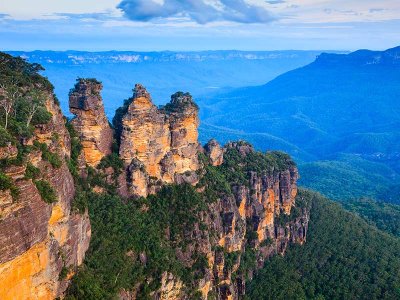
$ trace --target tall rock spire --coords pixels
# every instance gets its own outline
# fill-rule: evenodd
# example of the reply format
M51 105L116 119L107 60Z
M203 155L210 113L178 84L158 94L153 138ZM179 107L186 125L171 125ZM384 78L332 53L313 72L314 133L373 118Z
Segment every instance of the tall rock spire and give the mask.
M74 89L71 90L69 97L69 104L70 110L76 117L72 120L72 124L79 135L83 146L83 151L86 163L92 167L97 166L103 157L111 153L113 138L113 133L105 114L103 102L100 93L102 87L101 83L94 79L78 79Z
M122 129L120 141L120 156L128 168L128 180L133 194L144 196L155 191L159 184L152 184L156 181L163 183L184 182L196 183L197 179L195 172L198 168L197 153L198 145L198 108L189 94L177 93L171 97L171 102L164 107L159 109L152 102L150 95L142 85L136 84L133 92L133 96L122 120Z

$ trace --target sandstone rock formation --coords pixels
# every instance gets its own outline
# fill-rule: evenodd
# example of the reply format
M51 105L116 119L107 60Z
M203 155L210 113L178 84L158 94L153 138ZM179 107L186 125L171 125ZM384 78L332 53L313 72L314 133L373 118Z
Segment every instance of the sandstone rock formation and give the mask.
M154 193L159 183L173 183L179 181L188 181L194 184L197 180L195 172L198 168L197 152L198 148L198 133L197 129L199 124L198 113L198 108L189 94L177 93L171 97L171 102L164 107L159 109L152 102L150 95L143 86L137 84L125 115L122 119L122 130L120 140L120 157L127 167L128 181L132 194L146 196L150 193Z
M296 182L298 178L298 172L296 166L292 165L285 170L274 171L270 174L251 171L249 182L242 185L232 184L232 195L226 195L210 207L207 226L214 229L217 234L216 240L210 237L208 249L204 254L208 257L210 269L204 281L200 283L200 288L204 295L209 290L213 288L217 295L217 299L241 299L245 292L245 274L240 274L233 279L232 274L238 270L243 254L250 249L255 249L258 269L262 267L265 260L275 254L283 254L290 243L305 243L309 217L309 210L300 208L301 213L295 218L290 218L291 210L295 205L295 199L297 192ZM240 155L244 162L247 155L254 152L253 148L247 144L235 143L229 143L223 151L234 151ZM226 259L230 254L237 257L232 266L227 266ZM289 220L284 223L276 221L285 214ZM224 250L212 251L216 244ZM200 247L204 250L206 244L204 239L199 243L205 243ZM247 238L254 235L254 240ZM210 159L213 165L216 160Z
M9 190L0 191L0 299L53 299L62 295L66 288L69 279L78 265L82 263L89 244L91 233L90 221L87 214L79 214L71 210L71 202L74 197L75 191L73 179L67 167L64 157L70 155L70 140L59 105L55 104L52 95L47 94L46 107L52 116L48 124L36 126L34 137L28 142L28 147L34 141L46 144L50 152L57 154L61 161L61 166L55 167L44 158L40 150L35 148L28 155L25 162L19 165L10 164L3 170L4 174L10 178L19 191L19 195L17 199L12 198ZM56 193L57 202L52 204L44 202L32 179L27 179L25 174L28 164L40 169L40 178L47 181ZM7 148L0 148L0 156L4 158L4 152L11 157L17 153ZM60 274L63 269L67 270L66 277L61 278Z
M219 143L214 139L212 139L206 144L204 148L207 156L208 156L213 166L218 166L222 164L223 162L223 150Z
M70 110L76 117L71 121L75 129L79 134L83 148L83 152L86 163L92 167L97 166L103 157L111 153L113 140L113 132L110 126L107 118L105 114L103 102L100 94L102 87L101 83L93 79L78 79L74 89L71 90L69 97L69 104Z
M79 79L70 95L70 110L75 116L72 123L83 146L83 153L71 163L71 137L65 126L61 111L51 92L47 89L45 106L51 117L49 122L35 125L33 136L20 138L18 149L12 141L0 149L2 187L0 194L0 299L52 299L62 297L72 276L82 262L89 245L91 229L88 213L79 213L71 207L76 192L73 175L79 178L79 167L85 176L85 193L94 192L112 196L117 202L116 192L123 196L146 196L156 192L165 184L192 184L173 188L184 188L182 194L174 195L173 201L190 191L184 215L191 223L171 229L171 218L159 224L163 230L152 230L163 236L160 240L168 244L168 255L175 255L174 259L191 278L184 278L173 270L152 270L151 276L144 277L132 287L119 292L120 299L137 299L142 289L153 287L149 295L154 299L192 299L193 291L202 299L239 300L245 295L245 284L270 256L284 253L290 243L305 243L309 218L309 206L296 204L298 171L293 161L282 153L260 154L245 142L230 143L223 148L213 139L202 149L198 142L198 108L189 94L179 92L173 95L169 104L159 108L154 105L148 92L140 85L135 86L133 97L127 101L115 127L119 144L119 156L114 152L93 172L85 172L85 165L96 167L104 156L111 154L113 132L106 118L100 93L102 85L94 79ZM144 267L151 257L146 248L139 250L120 252ZM175 220L177 202L161 206L162 212L155 214L155 220L165 213L164 208L170 206L172 219ZM53 190L56 202L45 201L45 195ZM136 210L142 213L151 209L149 202ZM41 188L39 182L43 181L48 184ZM16 198L14 187L20 192ZM180 212L183 206L177 206Z
M288 168L281 170L276 170L270 173L250 171L248 182L231 185L232 194L225 194L209 206L207 214L203 216L207 234L197 226L191 233L191 244L186 251L180 252L181 260L187 263L195 252L201 252L208 259L208 267L203 278L198 283L202 298L206 299L212 295L217 299L241 299L245 293L245 277L262 267L266 259L275 254L284 254L290 243L305 243L309 218L309 208L296 208L295 198L297 191L296 182L298 178L298 172L296 166L289 163ZM254 154L254 150L250 145L241 143L230 143L222 151L239 155L244 163L246 156ZM256 260L256 266L245 273L239 270L241 263L244 258L246 251L254 253ZM214 140L208 144L206 153L210 153L210 145L215 145ZM297 211L297 216L291 217L290 215L294 207ZM210 164L215 164L215 160L210 157ZM279 221L281 217L285 222Z

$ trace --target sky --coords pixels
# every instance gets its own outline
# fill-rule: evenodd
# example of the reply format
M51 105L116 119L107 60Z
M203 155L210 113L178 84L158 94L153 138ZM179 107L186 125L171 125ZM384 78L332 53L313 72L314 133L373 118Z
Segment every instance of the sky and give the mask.
M286 49L307 50L345 50L368 49L382 50L400 45L400 0L394 0L0 0L0 50L80 50L95 51L118 50L153 51L169 50L176 51L209 50L282 50Z

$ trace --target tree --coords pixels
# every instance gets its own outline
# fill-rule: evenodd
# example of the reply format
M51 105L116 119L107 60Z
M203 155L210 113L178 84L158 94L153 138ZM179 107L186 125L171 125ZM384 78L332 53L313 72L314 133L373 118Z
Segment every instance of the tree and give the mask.
M10 85L0 84L0 88L3 92L3 96L1 100L0 101L0 106L4 109L5 115L5 123L4 128L7 129L9 116L13 109L16 102L21 96L21 91L19 87L13 82Z
M44 105L44 95L40 92L36 90L32 90L27 96L27 115L26 126L29 127L33 117L40 107Z

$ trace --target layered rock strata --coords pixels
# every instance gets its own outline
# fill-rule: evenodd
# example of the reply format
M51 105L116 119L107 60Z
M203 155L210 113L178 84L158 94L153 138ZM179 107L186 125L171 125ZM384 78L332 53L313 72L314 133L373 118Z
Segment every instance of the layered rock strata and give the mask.
M208 230L208 236L204 239L204 232L195 231L191 234L195 236L191 251L201 251L208 259L209 267L204 278L199 281L199 289L206 300L208 296L213 295L218 299L241 299L245 293L245 285L246 277L252 277L253 272L262 267L266 259L273 255L284 254L289 244L294 243L303 244L306 239L309 217L309 208L296 208L296 202L298 171L294 163L283 170L276 170L269 173L250 171L248 182L244 184L231 184L232 194L226 194L209 206L208 213L204 220ZM245 161L247 156L255 151L250 145L238 143L230 143L222 151L234 151ZM256 264L251 270L244 272L240 269L247 251L255 254ZM206 148L215 147L215 141L211 141ZM220 157L211 155L210 163L214 165L216 161L213 157ZM297 209L296 216L291 216L292 209ZM229 257L234 259L228 263ZM189 256L188 252L185 256Z
M136 85L127 110L122 119L122 128L119 155L126 165L128 177L128 184L133 195L145 196L156 191L157 186L163 183L186 182L194 183L198 180L195 172L199 166L197 157L198 147L198 127L199 123L198 108L189 94L177 93L171 97L171 102L164 107L158 108L153 104L150 95L142 85Z
M113 132L110 126L107 118L105 114L103 102L100 94L102 89L102 84L93 79L78 79L76 84L69 94L69 104L70 110L75 116L71 123L79 134L83 149L83 153L86 164L93 167L97 166L104 156L111 154L113 139Z
M61 111L51 95L47 95L46 107L52 116L49 123L36 126L34 137L26 142L28 146L35 142L45 143L50 151L57 154L61 162L60 166L54 167L47 161L43 159L41 150L36 149L29 153L25 162L21 165L9 165L2 172L12 180L13 185L19 190L19 197L13 199L9 190L0 191L0 299L54 299L62 295L66 288L69 280L77 266L82 263L90 242L91 229L88 215L75 213L71 208L71 204L75 191L73 179L67 167L64 157L68 157L70 153L70 140ZM56 193L56 202L52 204L45 203L32 179L27 179L25 175L28 163L40 170L40 179L47 181ZM1 157L6 155L9 160L16 156L16 151L10 151L10 147L0 148Z

